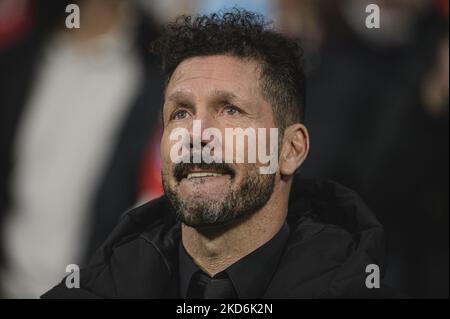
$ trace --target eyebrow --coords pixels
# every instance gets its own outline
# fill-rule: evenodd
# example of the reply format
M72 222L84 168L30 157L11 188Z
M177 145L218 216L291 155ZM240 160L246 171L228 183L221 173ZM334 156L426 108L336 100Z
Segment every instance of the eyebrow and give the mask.
M190 100L191 98L191 94L186 92L180 91L178 91L173 93L168 97L167 97L166 101L175 102L181 102L184 104L192 104Z
M227 91L218 90L214 90L214 91L212 95L213 100L222 102L227 101L231 101L239 99L239 97L235 94L231 92Z
M232 92L220 90L214 90L212 94L212 99L217 100L225 101L226 100L234 100L238 99L238 96ZM165 100L173 102L182 102L187 104L191 103L189 101L191 94L186 92L180 91L178 91L173 93Z
M192 93L187 92L183 91L176 91L168 96L166 99L166 102L179 103L183 104L185 108L195 111L195 106L192 100ZM213 103L235 102L237 100L241 99L235 94L233 92L220 90L214 90L211 95L211 99ZM165 114L162 111L162 115ZM164 119L163 115L162 118Z

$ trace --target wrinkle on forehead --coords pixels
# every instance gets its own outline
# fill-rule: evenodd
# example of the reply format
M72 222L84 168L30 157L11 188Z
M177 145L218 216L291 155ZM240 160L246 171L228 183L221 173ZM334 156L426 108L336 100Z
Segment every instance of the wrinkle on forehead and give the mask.
M211 56L190 58L182 62L175 70L169 82L167 91L182 87L187 83L194 85L198 84L202 87L206 84L210 86L210 89L219 90L227 89L232 90L235 94L240 95L240 91L247 91L251 94L259 93L259 68L256 62L246 59L242 59L230 56L221 55L219 56ZM213 88L212 86L219 86Z

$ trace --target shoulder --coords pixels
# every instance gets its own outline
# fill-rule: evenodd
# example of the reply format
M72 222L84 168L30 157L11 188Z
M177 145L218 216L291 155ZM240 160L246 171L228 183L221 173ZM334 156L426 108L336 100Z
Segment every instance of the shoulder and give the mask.
M87 266L80 271L80 288L66 288L65 279L58 285L43 295L42 298L130 298L157 297L161 295L173 271L167 257L174 251L178 231L177 224L171 219L167 201L163 197L126 212L119 223L100 248L95 252Z

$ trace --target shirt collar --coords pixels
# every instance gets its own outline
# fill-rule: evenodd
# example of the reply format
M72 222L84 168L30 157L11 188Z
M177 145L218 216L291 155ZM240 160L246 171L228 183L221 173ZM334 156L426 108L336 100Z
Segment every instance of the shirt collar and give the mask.
M266 290L275 272L285 245L289 236L289 226L285 222L282 227L274 237L266 243L249 254L228 267L225 271L231 280L239 298L244 299L257 298L261 298ZM188 288L192 277L196 272L201 270L195 263L186 251L181 242L180 243L179 251L180 293L182 298L186 298Z
M179 268L180 288L180 292L181 298L186 299L189 286L191 279L196 272L201 270L195 263L192 258L187 252L184 247L181 240L180 242L179 249Z

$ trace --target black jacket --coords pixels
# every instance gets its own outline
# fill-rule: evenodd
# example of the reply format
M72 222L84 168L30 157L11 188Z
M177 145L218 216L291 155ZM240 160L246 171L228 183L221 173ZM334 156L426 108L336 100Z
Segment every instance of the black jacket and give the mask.
M365 285L367 273L365 268L369 264L377 264L384 273L384 252L383 229L370 210L356 193L331 181L321 181L303 180L296 178L291 193L287 221L291 229L290 236L275 273L263 297L272 298L394 297L393 292L381 283L381 287L369 289ZM81 288L66 288L65 280L45 294L42 298L179 298L178 285L178 247L180 240L180 223L174 218L168 199L164 196L128 212L94 256L87 268L81 270Z

